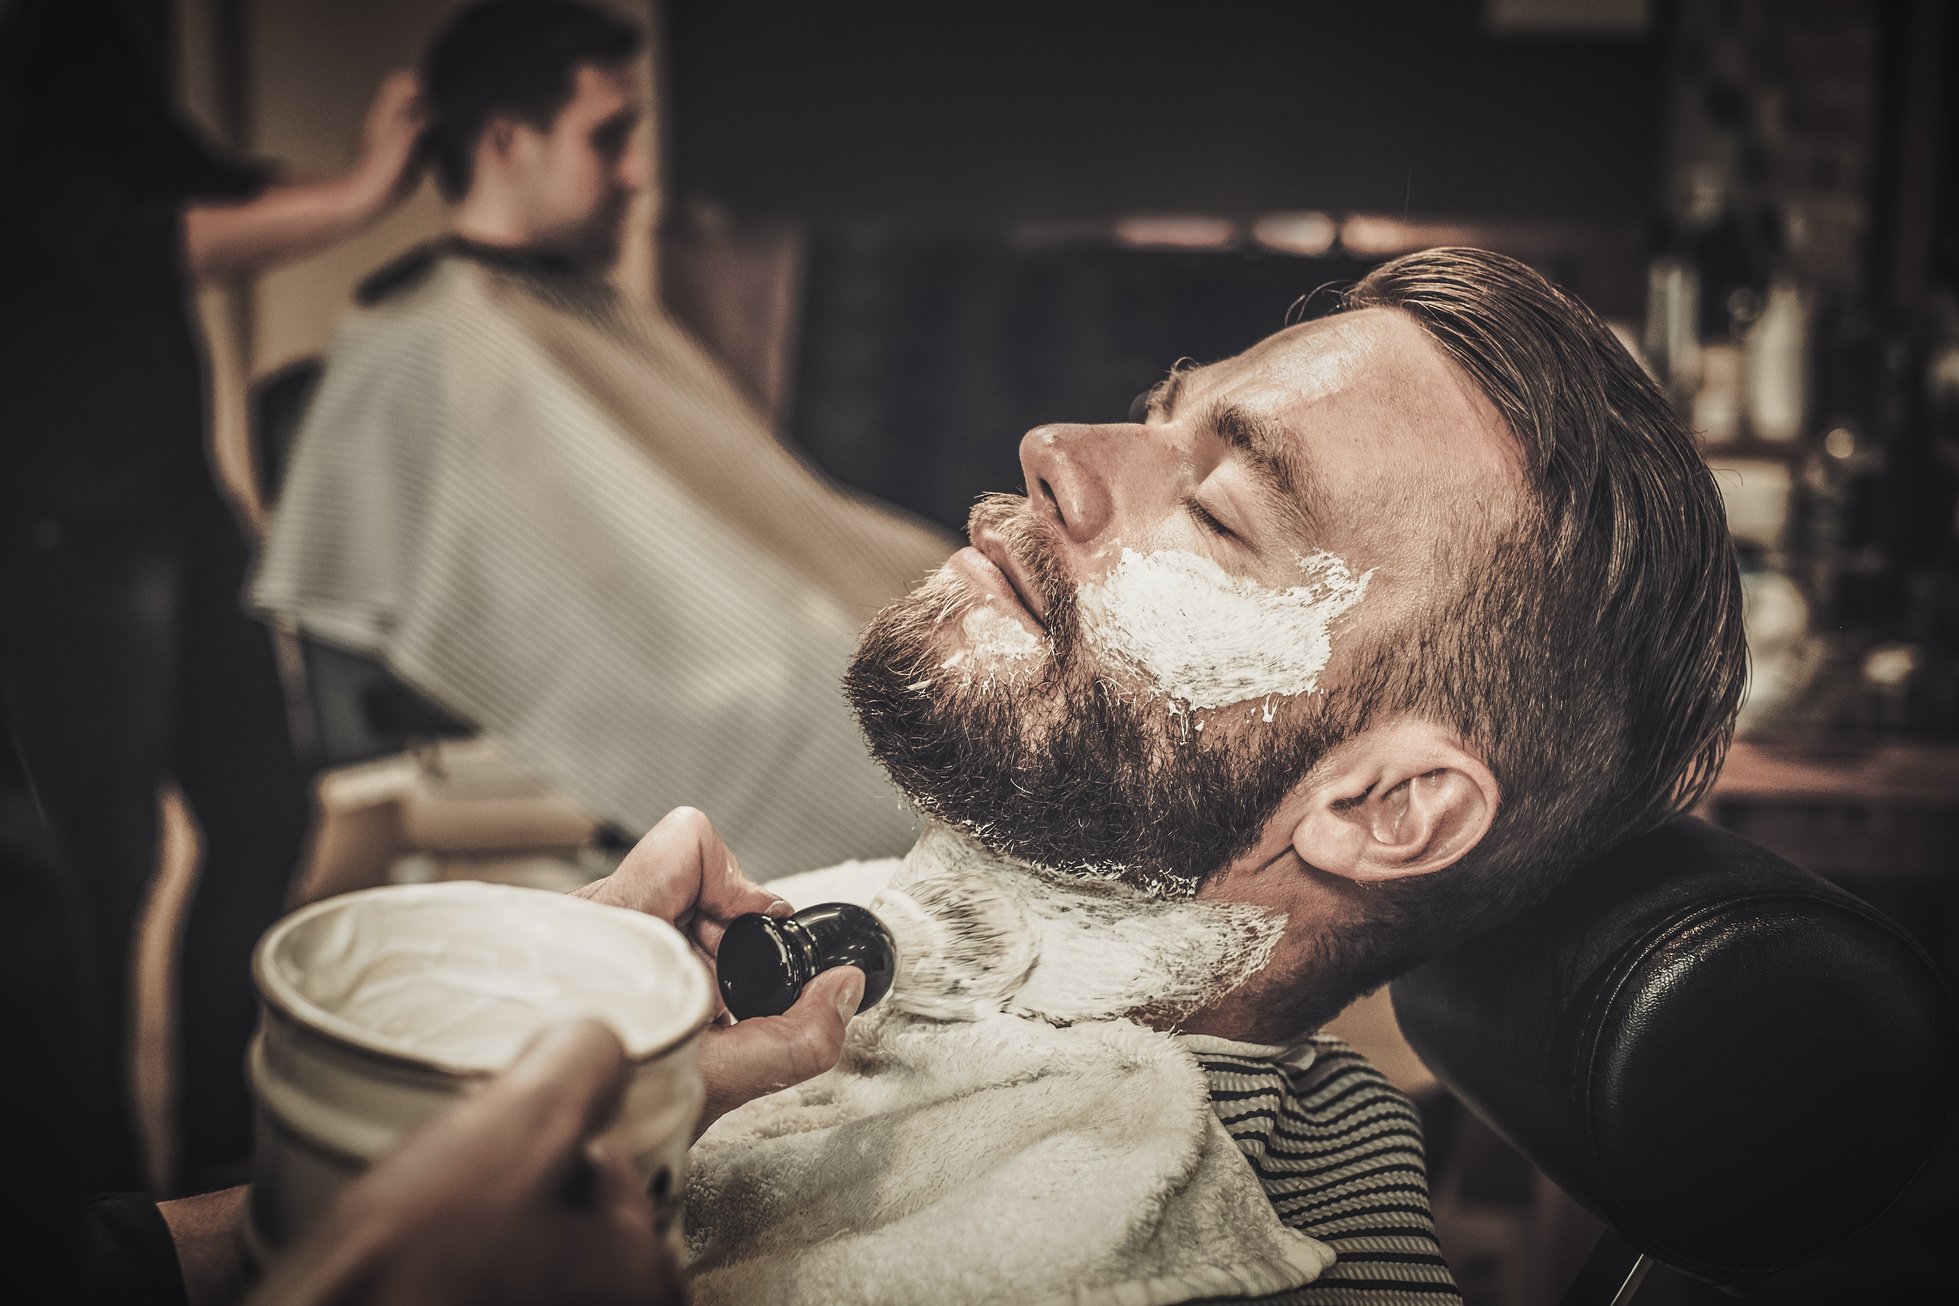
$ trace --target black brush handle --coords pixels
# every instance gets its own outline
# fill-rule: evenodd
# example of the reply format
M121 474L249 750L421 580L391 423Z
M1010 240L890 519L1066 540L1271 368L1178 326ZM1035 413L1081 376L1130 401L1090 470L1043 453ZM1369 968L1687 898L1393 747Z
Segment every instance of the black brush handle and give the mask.
M726 929L715 957L719 988L728 1010L738 1019L783 1014L794 1004L805 986L821 972L842 965L855 965L867 975L860 1013L882 999L890 989L895 966L895 943L887 927L871 911L851 903L828 903L809 907L787 918L748 914L735 918Z

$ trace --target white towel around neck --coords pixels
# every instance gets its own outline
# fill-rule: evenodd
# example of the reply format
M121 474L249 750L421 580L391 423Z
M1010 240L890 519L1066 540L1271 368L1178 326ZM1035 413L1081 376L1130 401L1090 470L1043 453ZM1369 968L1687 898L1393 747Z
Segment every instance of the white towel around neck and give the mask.
M751 1103L715 1123L690 1154L686 1209L691 1286L699 1303L1109 1302L1137 1306L1205 1297L1270 1294L1312 1281L1334 1258L1327 1246L1283 1226L1213 1108L1204 1071L1176 1037L1121 1018L1059 1027L1009 1013L945 1023L881 1007L853 1022L840 1066L816 1080ZM895 860L834 868L772 885L800 906L827 900L867 901L899 865Z

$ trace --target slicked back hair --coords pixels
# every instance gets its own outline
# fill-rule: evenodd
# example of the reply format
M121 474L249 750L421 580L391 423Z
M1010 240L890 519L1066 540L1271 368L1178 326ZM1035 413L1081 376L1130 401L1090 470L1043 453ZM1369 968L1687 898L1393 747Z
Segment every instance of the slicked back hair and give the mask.
M426 143L438 188L451 201L463 197L472 185L475 148L487 123L497 114L510 114L545 131L571 98L579 65L617 68L636 56L643 40L639 27L613 12L582 0L483 0L460 11L441 29L429 48L422 71L423 92L429 115Z
M1342 309L1385 308L1407 313L1491 401L1514 438L1524 470L1524 509L1517 525L1493 534L1484 558L1456 594L1393 655L1375 660L1372 707L1420 710L1455 728L1494 770L1504 798L1483 844L1454 868L1376 887L1371 915L1398 955L1373 957L1357 980L1370 989L1439 948L1500 922L1543 897L1583 860L1699 801L1725 758L1746 672L1738 570L1719 492L1689 429L1657 386L1591 309L1514 259L1476 249L1440 248L1407 255L1380 267L1346 293Z

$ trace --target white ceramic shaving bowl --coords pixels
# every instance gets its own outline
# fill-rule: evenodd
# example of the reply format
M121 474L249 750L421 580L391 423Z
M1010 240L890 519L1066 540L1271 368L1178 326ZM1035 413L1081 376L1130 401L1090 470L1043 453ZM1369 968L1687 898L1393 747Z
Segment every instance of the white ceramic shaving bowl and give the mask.
M304 1233L351 1178L397 1151L408 1135L509 1064L539 1030L578 1015L597 1015L619 1035L633 1064L619 1119L605 1137L622 1145L658 1201L677 1202L685 1153L704 1097L695 1055L698 1036L713 1011L708 972L680 932L658 918L540 890L466 882L376 888L331 898L291 913L263 936L252 959L263 1015L247 1064L257 1110L253 1186L246 1226L247 1245L260 1264Z

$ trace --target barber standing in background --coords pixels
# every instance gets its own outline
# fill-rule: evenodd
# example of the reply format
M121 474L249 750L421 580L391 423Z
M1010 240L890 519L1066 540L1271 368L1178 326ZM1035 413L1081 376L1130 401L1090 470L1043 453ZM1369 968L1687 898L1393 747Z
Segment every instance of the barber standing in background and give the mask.
M306 783L295 762L268 632L241 613L247 547L207 462L203 367L188 299L197 279L244 274L346 237L384 213L413 186L420 118L414 81L401 74L384 84L368 113L355 164L339 178L289 184L213 154L181 120L164 95L134 17L161 9L127 0L0 0L0 694L9 695L35 794L74 872L99 988L90 998L100 1033L87 1086L108 1122L88 1177L100 1189L144 1186L128 1098L133 929L156 863L158 786L174 778L202 832L203 864L183 935L178 1002L182 1040L179 1190L235 1180L248 1150L250 1115L241 1062L255 1016L248 957L258 935L282 911L309 817Z

